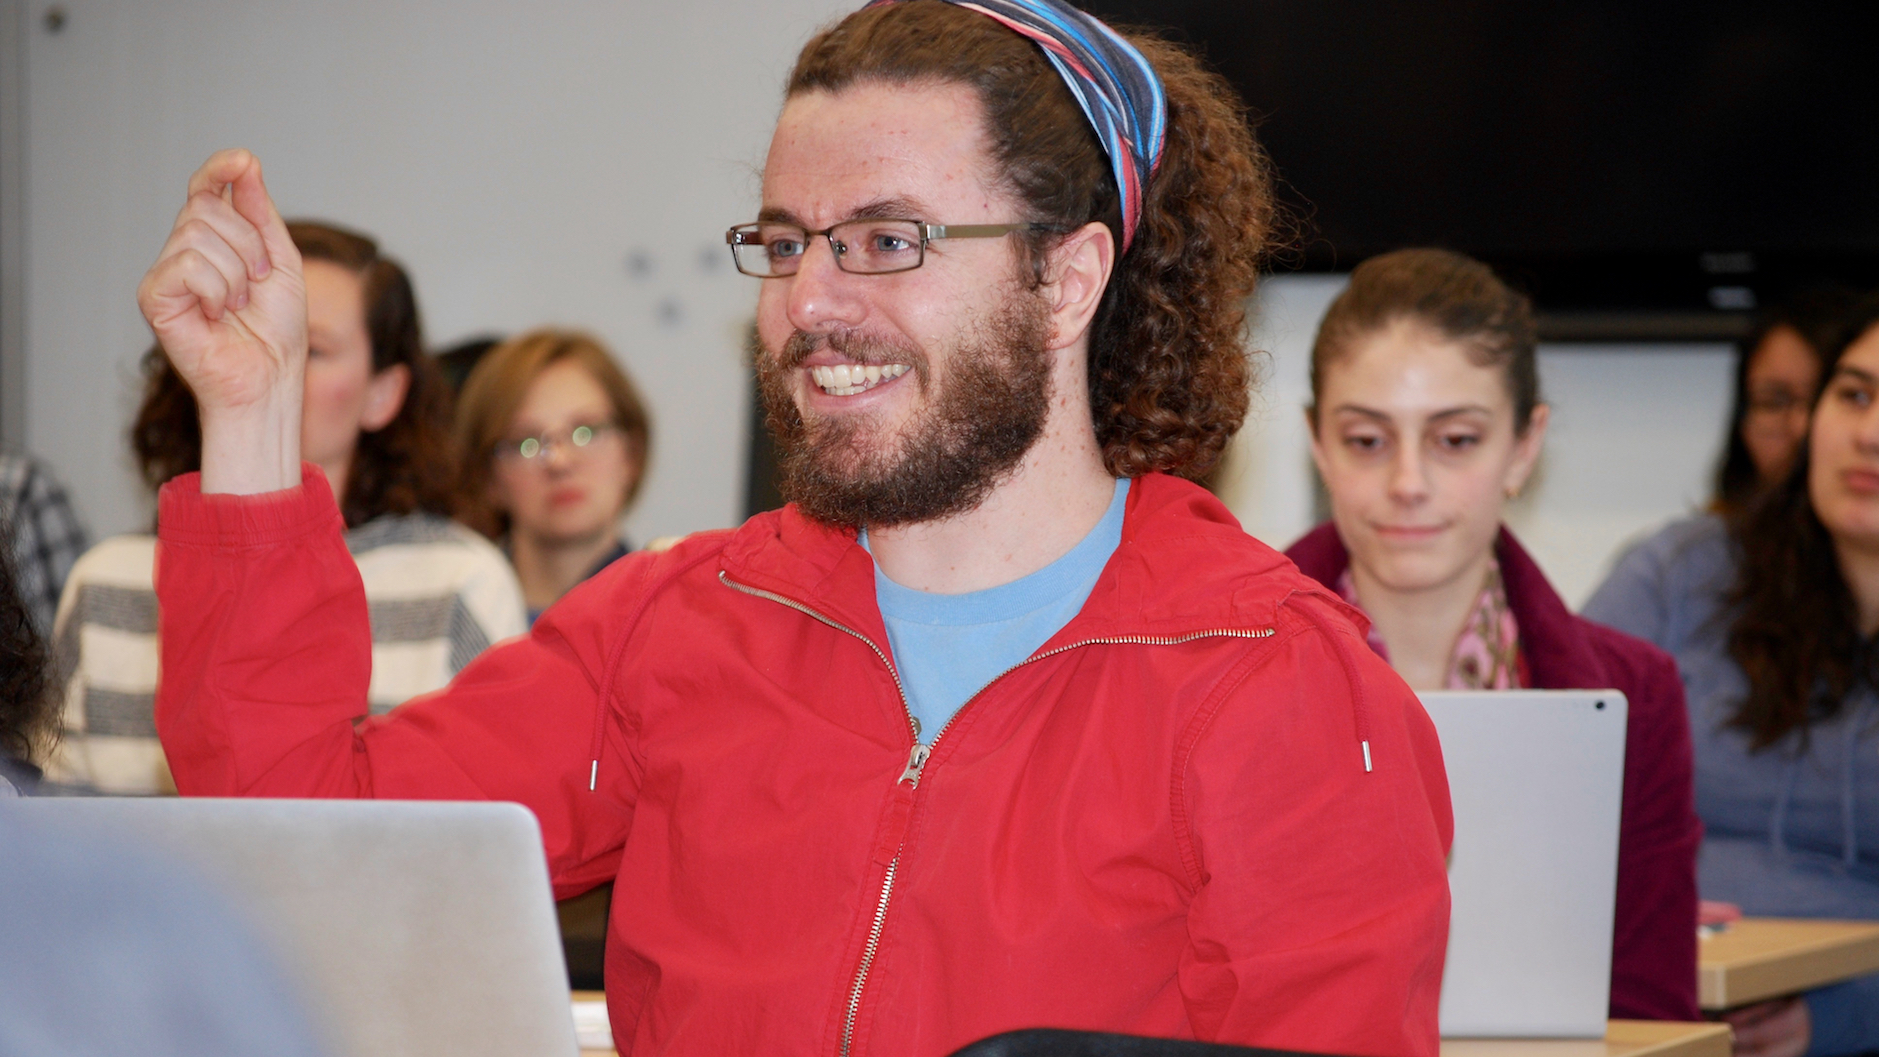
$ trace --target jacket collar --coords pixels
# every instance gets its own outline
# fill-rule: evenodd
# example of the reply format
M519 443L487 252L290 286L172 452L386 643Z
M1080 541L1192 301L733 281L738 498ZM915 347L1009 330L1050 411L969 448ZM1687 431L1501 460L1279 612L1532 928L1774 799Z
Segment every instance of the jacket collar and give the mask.
M1579 619L1570 612L1533 559L1503 525L1495 545L1507 599L1519 628L1521 649L1535 688L1594 688L1611 685L1610 676ZM1333 586L1349 565L1349 555L1333 523L1327 522L1312 530L1285 551L1305 575L1326 586Z
M1159 473L1135 479L1128 494L1121 541L1081 611L1044 648L1071 641L1127 635L1170 636L1208 630L1272 628L1279 604L1294 591L1315 589L1291 572L1280 555L1245 534L1234 517L1215 498L1194 484ZM873 558L856 543L856 532L812 522L792 506L755 517L734 533L722 556L722 574L739 584L779 594L883 643L886 635L875 597Z

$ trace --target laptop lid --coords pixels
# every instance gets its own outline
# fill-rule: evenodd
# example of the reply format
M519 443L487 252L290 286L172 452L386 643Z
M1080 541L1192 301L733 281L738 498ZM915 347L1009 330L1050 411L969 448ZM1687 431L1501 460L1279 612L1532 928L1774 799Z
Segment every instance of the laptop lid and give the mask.
M227 892L237 912L273 947L287 972L301 984L306 1005L339 1057L470 1057L576 1053L568 986L539 828L531 812L517 804L495 803L242 799L34 798L7 806L48 826L101 831L186 861Z
M1440 737L1453 802L1455 837L1448 867L1453 911L1439 1016L1444 1037L1603 1037L1608 1013L1616 871L1628 702L1618 690L1572 691L1433 692L1420 695Z

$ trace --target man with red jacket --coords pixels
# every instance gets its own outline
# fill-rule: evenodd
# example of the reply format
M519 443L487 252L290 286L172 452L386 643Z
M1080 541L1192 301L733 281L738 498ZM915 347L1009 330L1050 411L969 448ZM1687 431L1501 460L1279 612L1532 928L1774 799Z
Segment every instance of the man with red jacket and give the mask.
M1051 1025L1325 1052L1433 1057L1447 914L1448 797L1436 737L1412 694L1364 644L1349 610L1255 540L1197 486L1243 418L1249 395L1241 316L1272 222L1271 180L1228 87L1171 44L1121 36L1057 0L872 4L813 38L800 55L768 156L758 219L726 234L739 269L759 278L760 386L783 452L788 508L613 565L546 614L528 638L490 650L443 692L362 722L370 652L365 603L328 488L297 454L305 317L299 262L250 155L224 151L199 170L171 238L140 288L140 306L202 406L203 471L166 487L160 504L164 668L157 723L185 794L499 798L527 803L540 819L559 896L615 879L606 983L621 1052L939 1055L1002 1030Z

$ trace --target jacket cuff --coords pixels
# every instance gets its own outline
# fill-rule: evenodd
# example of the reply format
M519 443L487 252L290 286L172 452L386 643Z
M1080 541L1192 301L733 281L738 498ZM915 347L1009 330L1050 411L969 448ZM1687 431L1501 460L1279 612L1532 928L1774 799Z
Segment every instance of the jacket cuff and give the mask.
M329 484L316 464L302 462L302 484L294 488L252 495L202 494L199 473L182 474L163 485L158 494L158 538L164 544L205 547L232 547L266 545L299 538L324 529L340 516Z

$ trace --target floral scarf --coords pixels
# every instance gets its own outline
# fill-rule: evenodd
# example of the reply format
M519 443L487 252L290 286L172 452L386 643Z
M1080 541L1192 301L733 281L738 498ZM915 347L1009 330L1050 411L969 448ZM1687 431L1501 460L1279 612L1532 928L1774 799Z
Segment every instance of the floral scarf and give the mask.
M1491 690L1520 689L1527 682L1524 659L1521 655L1517 622L1507 601L1498 560L1490 557L1485 583L1459 634L1450 656L1444 688L1451 690ZM1337 593L1347 602L1361 610L1351 572L1347 567L1336 582ZM1388 649L1373 623L1367 631L1367 643L1380 657L1389 660Z

